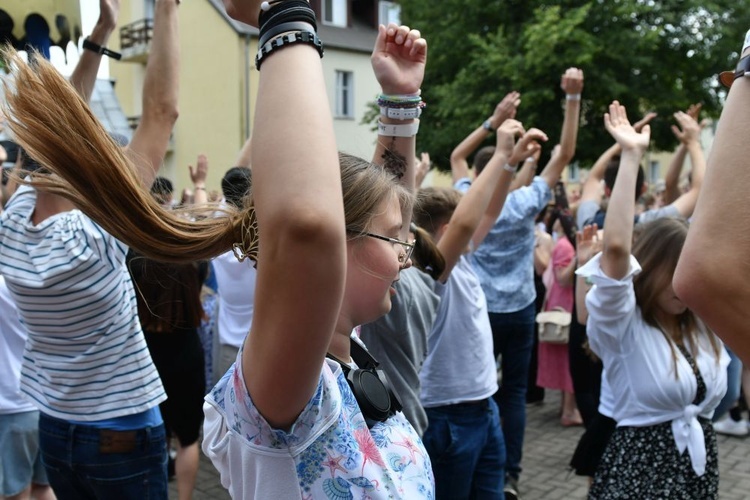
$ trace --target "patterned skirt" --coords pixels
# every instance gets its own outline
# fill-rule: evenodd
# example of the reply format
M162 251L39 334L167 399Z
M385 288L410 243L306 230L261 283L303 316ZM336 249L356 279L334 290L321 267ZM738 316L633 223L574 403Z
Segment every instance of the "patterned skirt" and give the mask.
M709 419L698 418L704 433L707 458L705 473L700 477L694 472L688 452L679 453L674 440L670 422L644 427L617 427L602 458L589 494L589 500L632 499L683 499L708 500L718 498L718 484L719 478L717 445L715 432Z

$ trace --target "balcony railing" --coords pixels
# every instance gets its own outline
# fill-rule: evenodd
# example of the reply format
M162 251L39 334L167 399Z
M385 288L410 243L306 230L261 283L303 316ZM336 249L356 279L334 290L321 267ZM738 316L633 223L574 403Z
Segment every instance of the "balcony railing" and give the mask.
M120 46L124 61L140 62L145 63L147 60L151 41L153 37L153 19L145 18L126 25L120 28Z

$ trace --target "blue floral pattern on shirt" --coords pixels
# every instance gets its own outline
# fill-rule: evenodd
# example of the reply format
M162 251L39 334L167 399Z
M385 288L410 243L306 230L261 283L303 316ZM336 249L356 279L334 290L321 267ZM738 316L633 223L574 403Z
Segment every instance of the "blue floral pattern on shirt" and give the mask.
M266 450L287 450L294 462L299 484L301 498L339 500L352 499L411 498L434 499L434 480L429 458L419 436L401 412L369 429L339 366L328 360L322 370L318 386L313 396L289 432L271 428L253 405L237 363L227 372L208 397L224 416L227 426L259 452Z

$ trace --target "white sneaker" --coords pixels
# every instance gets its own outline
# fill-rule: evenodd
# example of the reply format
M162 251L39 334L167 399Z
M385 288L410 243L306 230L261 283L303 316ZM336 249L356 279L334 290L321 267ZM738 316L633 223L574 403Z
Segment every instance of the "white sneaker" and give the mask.
M748 422L744 420L735 421L728 416L712 424L716 433L735 436L746 436L750 432L748 429Z

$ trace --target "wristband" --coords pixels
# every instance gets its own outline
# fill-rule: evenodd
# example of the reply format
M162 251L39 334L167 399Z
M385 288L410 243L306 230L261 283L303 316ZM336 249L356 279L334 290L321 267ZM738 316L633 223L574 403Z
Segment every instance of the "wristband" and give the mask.
M85 38L82 45L82 48L96 53L100 55L105 55L111 58L116 60L120 60L122 56L120 53L111 50L105 47L99 45L89 40L89 38Z
M537 161L535 159L534 157L529 157L524 160L526 162L532 163Z
M515 166L507 163L503 166L503 169L511 173L516 173L518 167L517 163Z
M483 122L482 126L486 131L491 132L493 131L492 123L490 119L488 119Z
M419 127L419 121L415 120L413 123L407 124L385 124L378 120L378 135L382 136L401 137L410 138L408 137L413 137L417 134Z
M303 43L311 45L317 50L322 59L324 52L323 45L316 33L305 31L296 31L298 32L289 33L279 36L271 40L259 48L255 61L256 65L256 69L260 70L261 65L264 60L275 51L282 49L296 43Z
M577 94L566 94L566 100L569 101L580 101L581 99L581 94L579 93Z
M206 191L206 188L201 186L202 187L194 187L194 190L197 191L199 190Z
M410 108L400 108L384 107L380 106L380 115L391 119L400 120L406 120L415 119L420 117L422 112L422 107Z

